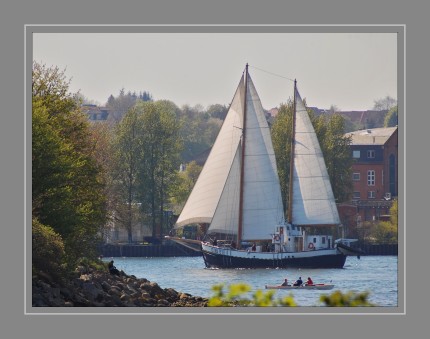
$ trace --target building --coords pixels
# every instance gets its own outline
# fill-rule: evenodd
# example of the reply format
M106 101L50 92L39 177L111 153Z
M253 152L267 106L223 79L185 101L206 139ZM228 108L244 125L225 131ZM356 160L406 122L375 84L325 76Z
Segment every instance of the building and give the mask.
M363 130L347 133L346 136L351 136L351 149L354 162L352 167L354 192L353 195L353 200L379 200L383 199L388 200L397 196L398 188L398 127L391 127L389 128L379 128Z
M342 222L348 229L359 227L366 221L374 221L386 219L389 214L393 199L397 197L398 191L398 127L390 127L388 128L380 128L361 130L348 133L345 135L351 137L351 151L354 161L352 167L353 193L352 199L350 203L338 206Z
M81 106L82 112L88 115L88 119L91 121L102 121L107 120L109 113L109 109L105 107L100 107L96 105L90 104L85 104Z

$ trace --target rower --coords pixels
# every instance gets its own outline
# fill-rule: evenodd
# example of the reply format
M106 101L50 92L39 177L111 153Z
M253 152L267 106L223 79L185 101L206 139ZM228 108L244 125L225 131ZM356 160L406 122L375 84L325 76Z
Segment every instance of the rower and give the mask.
M290 286L288 283L288 281L286 277L284 281L281 285L282 286Z
M311 278L309 277L308 276L306 283L305 284L306 286L313 285L314 285L314 284Z

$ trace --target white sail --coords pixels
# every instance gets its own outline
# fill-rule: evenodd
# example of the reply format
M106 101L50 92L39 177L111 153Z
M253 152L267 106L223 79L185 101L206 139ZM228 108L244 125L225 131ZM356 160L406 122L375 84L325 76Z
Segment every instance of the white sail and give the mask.
M332 225L339 224L339 217L325 163L321 149L315 132L305 107L298 91L296 89L296 119L294 151L293 185L292 208L292 223L295 225Z
M246 133L244 181L244 190L242 239L247 240L270 239L275 227L284 221L283 214L283 207L279 179L277 171L276 161L270 134L270 130L258 95L250 76L248 76L247 106Z
M239 212L242 148L242 132L245 131L245 145L243 191L243 222L241 239L246 240L271 239L271 235L278 224L283 222L283 207L275 157L268 126L260 100L249 74L247 78L246 125L243 124L244 117L245 81L243 75L228 113L210 154L188 200L177 222L176 227L198 222L211 223L207 233L237 234L239 222Z
M216 209L220 200L221 194L227 181L227 178L230 172L235 154L241 139L244 96L245 92L244 80L244 76L242 76L227 115L207 160L193 189L179 217L175 226L177 228L188 224L197 223L211 223Z

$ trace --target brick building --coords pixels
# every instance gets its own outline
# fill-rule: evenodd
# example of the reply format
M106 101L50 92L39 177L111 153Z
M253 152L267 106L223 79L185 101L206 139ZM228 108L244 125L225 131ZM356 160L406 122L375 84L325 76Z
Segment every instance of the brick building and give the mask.
M339 204L338 208L341 220L346 229L349 230L360 228L362 222L382 220L386 219L392 205L392 200L397 197L398 191L398 127L390 127L388 128L380 128L361 130L348 133L345 135L351 137L351 151L354 161L352 166L353 192L352 200L347 204Z
M362 200L368 200L372 201L384 199L387 200L397 196L398 188L398 127L391 127L389 128L379 128L363 130L347 133L351 138L351 149L354 162L352 167L354 192L353 193L353 201Z

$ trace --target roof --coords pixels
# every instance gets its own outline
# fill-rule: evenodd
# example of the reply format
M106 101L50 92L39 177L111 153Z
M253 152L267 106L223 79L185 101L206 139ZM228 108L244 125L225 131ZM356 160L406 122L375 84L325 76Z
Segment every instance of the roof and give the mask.
M384 145L393 134L397 131L398 127L377 128L361 130L347 133L344 135L348 137L351 136L351 145Z

